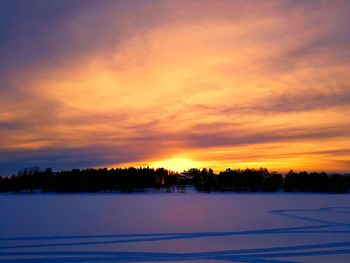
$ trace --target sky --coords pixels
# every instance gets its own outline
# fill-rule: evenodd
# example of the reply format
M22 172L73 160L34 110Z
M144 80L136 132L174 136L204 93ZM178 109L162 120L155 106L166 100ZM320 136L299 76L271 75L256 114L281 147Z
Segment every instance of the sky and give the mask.
M270 170L281 171L295 170L345 172L350 170L350 1L311 1L192 0L139 0L135 1L79 0L0 0L0 175L16 173L20 168L38 166L42 168L51 167L55 170L92 167L162 166L174 170L181 170L193 167L210 167L217 171L227 168L265 167Z

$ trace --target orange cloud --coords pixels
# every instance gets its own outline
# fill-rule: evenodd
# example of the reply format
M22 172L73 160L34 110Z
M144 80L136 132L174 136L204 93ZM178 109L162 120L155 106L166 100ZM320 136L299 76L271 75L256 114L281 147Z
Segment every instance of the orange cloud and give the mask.
M347 32L344 22L349 4L341 1L330 6L321 1L310 4L285 1L263 4L258 2L204 1L199 5L194 1L164 1L151 4L147 1L139 6L111 2L106 6L88 6L70 17L70 23L62 22L63 34L67 49L62 48L56 58L48 57L4 74L8 89L2 91L6 96L1 97L0 136L6 139L1 142L1 154L11 153L2 166L23 161L27 164L51 165L55 156L63 166L104 166L168 164L173 169L177 159L182 171L185 162L220 169L228 167L256 167L265 166L272 169L347 170L350 161L349 76L349 38L338 36ZM71 44L75 51L71 53L69 49ZM75 50L81 44L83 50Z

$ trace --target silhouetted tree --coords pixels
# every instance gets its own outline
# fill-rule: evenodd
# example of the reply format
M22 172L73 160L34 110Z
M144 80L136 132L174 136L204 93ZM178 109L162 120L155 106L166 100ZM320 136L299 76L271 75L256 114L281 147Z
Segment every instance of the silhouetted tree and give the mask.
M283 176L275 172L270 172L264 168L256 169L234 170L228 169L217 174L211 169L204 168L201 170L193 168L180 174L161 168L155 170L149 167L143 168L133 168L135 167L110 169L105 168L99 169L73 169L69 171L54 172L50 167L42 171L37 167L33 167L20 170L16 176L6 177L0 177L0 192L16 192L40 190L44 192L93 192L102 191L107 192L120 191L124 192L143 191L148 188L153 188L158 189L163 188L170 192L177 191L184 192L187 185L194 186L197 191L209 192L214 191L266 191L270 192L284 189L286 191L330 192L339 193L348 192L350 187L350 178L349 174L340 174L312 173L302 172L296 173L292 170Z

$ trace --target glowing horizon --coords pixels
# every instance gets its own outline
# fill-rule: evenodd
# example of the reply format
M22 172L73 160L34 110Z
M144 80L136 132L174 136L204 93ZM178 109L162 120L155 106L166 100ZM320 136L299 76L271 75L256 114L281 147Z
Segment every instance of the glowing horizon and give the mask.
M263 167L278 171L295 170L336 171L345 172L350 170L350 54L349 1L224 1L151 1L92 1L37 1L29 5L22 1L2 1L0 5L0 89L0 175L14 172L25 167L35 166L63 169L91 167L117 167L142 164L167 166L181 170L188 165L223 170L227 168Z

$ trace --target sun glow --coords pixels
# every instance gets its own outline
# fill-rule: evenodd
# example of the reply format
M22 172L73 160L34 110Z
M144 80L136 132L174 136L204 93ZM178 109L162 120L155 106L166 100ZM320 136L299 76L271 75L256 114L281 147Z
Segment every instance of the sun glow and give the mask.
M152 164L153 167L161 167L174 171L183 172L181 171L187 170L191 168L199 168L199 163L190 159L184 158L175 158L177 157L165 160L157 161L153 163Z
M49 0L32 9L44 15L33 16L31 11L17 12L21 19L12 19L11 15L5 15L0 27L12 32L1 38L1 45L0 84L0 174L13 174L21 167L51 167L55 170L89 167L164 167L179 172L193 167L214 169L217 173L229 167L233 169L265 167L279 172L293 170L349 172L350 163L350 107L349 70L350 38L344 37L348 35L348 13L350 1L292 1L271 1L267 4L261 1L184 1L102 1L86 1L75 8L65 4L56 4L63 10L52 16L45 13L53 11Z

